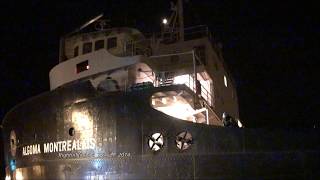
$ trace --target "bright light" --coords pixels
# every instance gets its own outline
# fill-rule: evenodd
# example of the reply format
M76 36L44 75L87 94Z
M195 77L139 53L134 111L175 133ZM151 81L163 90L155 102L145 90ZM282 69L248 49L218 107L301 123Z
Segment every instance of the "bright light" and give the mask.
M166 98L162 98L162 100L161 100L163 104L167 104L167 99Z
M77 132L81 133L80 136L81 139L87 138L91 138L93 134L93 123L91 118L89 118L89 113L85 111L84 112L74 111L72 114L72 121L74 125L74 127Z
M11 176L9 175L8 174L5 178L5 180L11 180Z
M238 127L242 128L243 126L240 120L238 119L237 121Z
M226 88L228 85L226 76L224 76L224 84Z
M193 121L194 115L193 117L195 111L194 110L190 105L190 104L178 102L177 102L170 105L162 107L156 107L154 108L166 114L179 119L188 120Z
M168 22L168 21L165 17L162 21L162 23L166 25Z
M193 77L188 74L184 74L186 75L182 75L174 77L174 84L184 84L192 90L195 91L194 86L194 84Z
M20 169L17 169L16 172L16 180L23 180L24 178Z
M227 113L225 111L222 115L222 117L223 119L227 117Z
M183 120L196 122L201 123L208 123L208 115L207 110L206 108L198 109L194 109L192 106L192 102L189 102L190 100L192 101L191 96L186 95L184 96L180 95L184 92L174 92L177 94L173 95L171 91L158 93L152 96L152 99L150 103L154 109L155 109L163 113L175 118Z
M90 67L88 64L86 67L87 71Z
M41 166L39 165L35 166L32 167L34 175L39 176L41 176Z
M174 77L174 84L188 84L189 80L189 75L182 75ZM192 79L191 80L192 82Z
M173 96L173 101L176 102L177 102L177 100L176 96Z

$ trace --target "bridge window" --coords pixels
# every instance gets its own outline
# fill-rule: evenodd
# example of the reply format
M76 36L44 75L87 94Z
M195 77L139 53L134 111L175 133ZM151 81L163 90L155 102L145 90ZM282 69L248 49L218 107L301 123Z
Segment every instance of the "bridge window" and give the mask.
M92 43L90 42L85 43L83 45L82 54L86 54L91 52L92 50Z
M77 57L79 54L79 47L77 45L74 49L74 57Z
M96 41L95 42L95 51L101 49L105 48L104 47L104 40L98 40Z
M111 49L112 48L117 47L117 38L115 37L111 38L110 37L107 41L107 49Z

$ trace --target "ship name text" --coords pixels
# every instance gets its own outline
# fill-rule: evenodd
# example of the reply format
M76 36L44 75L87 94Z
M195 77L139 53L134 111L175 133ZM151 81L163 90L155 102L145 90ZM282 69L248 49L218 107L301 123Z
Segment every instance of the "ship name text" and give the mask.
M75 151L84 150L95 149L96 144L96 140L93 138L88 138L90 139L78 140L69 140L63 141L51 142L40 144L35 144L24 146L22 148L22 156L26 156L39 154L44 153L65 152Z

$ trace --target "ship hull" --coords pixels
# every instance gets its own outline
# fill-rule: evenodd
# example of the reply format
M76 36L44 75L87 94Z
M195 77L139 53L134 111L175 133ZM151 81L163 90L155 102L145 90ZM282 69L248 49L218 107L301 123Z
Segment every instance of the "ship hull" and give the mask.
M250 178L283 179L313 179L320 176L317 169L320 164L320 158L319 132L315 129L249 129L225 128L189 122L171 117L152 108L150 104L150 98L155 92L178 90L188 90L183 86L175 86L134 90L127 92L99 93L88 82L66 86L31 99L19 105L7 114L3 123L4 130L3 135L7 176L26 179L188 179L246 179ZM177 147L177 135L187 131L193 137L187 149L183 150ZM154 133L160 133L164 139L159 151L153 151L149 143L151 138ZM11 145L12 131L16 139L15 146ZM79 117L78 119L73 117L75 112Z

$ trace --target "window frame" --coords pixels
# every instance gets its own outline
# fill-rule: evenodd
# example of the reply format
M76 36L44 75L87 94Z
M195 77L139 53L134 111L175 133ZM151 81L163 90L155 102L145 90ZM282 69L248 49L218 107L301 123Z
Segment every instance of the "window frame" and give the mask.
M94 51L101 50L99 49L104 49L105 45L105 40L103 39L99 39L101 40L96 40L94 43ZM97 44L98 46L101 45L103 45L97 48ZM99 43L102 42L101 44Z
M108 50L114 48L115 48L119 45L117 45L118 43L117 42L118 40L116 36L114 37L109 37L107 40L107 48ZM115 42L115 45L114 45L110 43ZM112 46L110 48L110 44L114 46ZM114 40L116 41L111 41Z
M79 46L75 46L77 47L74 47L74 55L73 53L74 57L80 56L79 55Z
M86 54L91 53L93 48L92 49L93 43L91 42L85 42L84 44L83 42L82 49L82 54ZM90 45L87 47L91 47L87 50L89 51L85 51L86 49L85 50L86 46L86 45Z

